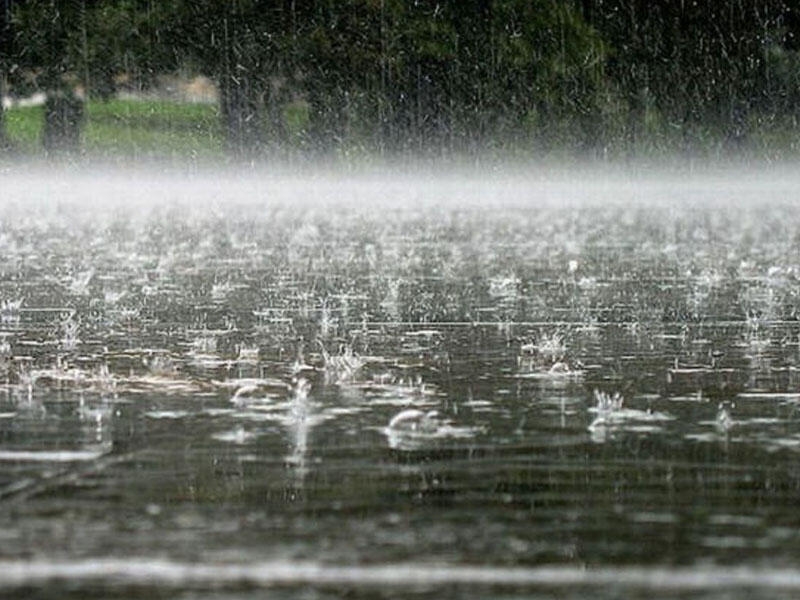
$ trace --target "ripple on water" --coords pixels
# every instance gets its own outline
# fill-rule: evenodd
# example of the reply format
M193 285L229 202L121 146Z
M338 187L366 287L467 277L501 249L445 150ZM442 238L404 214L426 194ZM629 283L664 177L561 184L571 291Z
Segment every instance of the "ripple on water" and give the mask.
M404 450L418 450L447 439L457 440L472 439L486 430L482 426L461 426L455 425L449 420L443 417L435 410L424 411L419 409L409 408L393 416L388 425L380 430L386 437L390 448Z
M783 212L786 220L723 211L603 209L543 209L538 203L515 212L463 209L435 215L419 211L297 211L293 195L286 210L226 210L120 215L121 235L89 218L79 227L63 214L0 219L4 278L0 282L0 433L3 488L40 479L48 493L29 495L20 520L6 514L0 530L20 544L19 554L45 559L0 565L0 596L16 575L21 587L46 581L69 591L82 578L101 584L181 586L309 584L396 586L400 596L412 585L559 585L596 586L704 590L753 585L800 590L797 571L736 570L718 566L733 555L750 564L796 564L796 454L800 448L794 413L799 399L796 230L800 211ZM655 561L699 565L690 569L502 569L491 562L539 562L536 537L564 550L552 559L606 563L650 560L634 542L656 530L671 542L655 549ZM46 554L53 545L67 557L73 550L114 548L122 560L61 563ZM122 461L95 478L72 475L92 460L111 452L146 458ZM346 561L356 565L254 562L268 552ZM627 404L586 408L592 387L620 390ZM216 552L248 557L248 564L203 563L206 542ZM143 524L127 516L154 501L165 507ZM189 563L139 560L134 552L190 557ZM713 417L720 401L734 400L729 428ZM400 515L390 532L370 534L386 512ZM753 529L771 532L769 556L765 556ZM747 511L763 516L759 523L735 520ZM111 404L129 400L118 414L94 399ZM233 524L226 533L217 527L219 518ZM52 472L66 474L48 487ZM76 412L80 394L89 400Z
M144 412L146 416L153 419L159 419L176 420L185 418L195 414L185 410L156 410Z
M111 450L110 446L96 449L74 450L0 450L0 461L13 462L74 462L93 461L107 454Z
M245 430L244 427L236 427L235 429L214 433L211 437L215 440L239 445L243 445L257 438L260 434L257 432Z

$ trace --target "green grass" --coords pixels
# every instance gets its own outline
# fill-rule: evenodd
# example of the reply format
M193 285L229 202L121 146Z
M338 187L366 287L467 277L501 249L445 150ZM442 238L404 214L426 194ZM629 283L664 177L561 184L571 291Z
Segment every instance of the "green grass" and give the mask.
M81 133L83 154L91 159L119 161L135 160L202 161L216 162L230 159L217 105L184 103L164 100L116 100L90 102L85 106L86 116ZM771 160L794 158L800 156L800 139L797 122L761 120L749 124L747 137L740 147L729 148L725 136L712 128L694 133L693 156L723 159L732 156ZM623 130L607 132L609 158L629 157L632 153L642 159L658 160L686 154L686 136L683 130L673 129L655 116L649 118L641 139L631 142ZM581 134L564 130L555 132L552 137L557 142L541 147L523 140L508 144L498 139L496 149L486 145L483 159L491 161L528 160L533 152L539 160L568 161L575 156ZM4 114L6 134L17 156L34 159L45 156L41 141L44 118L44 107L14 107ZM302 100L286 104L282 114L288 136L285 151L301 153L310 117L310 106ZM363 134L357 134L342 143L334 157L349 165L363 165L383 160Z
M7 111L4 116L6 131L8 138L19 152L29 154L41 152L41 133L44 116L44 109L40 106L32 107L18 107Z
M90 101L86 108L86 118L82 131L83 148L87 155L103 157L157 158L211 158L224 156L224 138L217 109L215 105L181 103L149 100L113 100L106 102ZM6 129L8 137L19 153L33 155L42 154L41 135L43 124L43 107L17 107L6 111Z

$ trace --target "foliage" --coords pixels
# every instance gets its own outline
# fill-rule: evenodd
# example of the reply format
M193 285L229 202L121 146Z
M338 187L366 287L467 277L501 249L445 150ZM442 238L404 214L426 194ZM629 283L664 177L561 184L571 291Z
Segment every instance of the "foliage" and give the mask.
M162 26L172 15L166 4L147 0L90 1L85 0L27 0L14 3L11 21L12 28L9 75L16 94L24 94L32 91L60 89L67 85L80 85L90 94L106 99L114 92L117 76L135 77L140 86L147 86L156 74L176 67L175 54L161 35Z

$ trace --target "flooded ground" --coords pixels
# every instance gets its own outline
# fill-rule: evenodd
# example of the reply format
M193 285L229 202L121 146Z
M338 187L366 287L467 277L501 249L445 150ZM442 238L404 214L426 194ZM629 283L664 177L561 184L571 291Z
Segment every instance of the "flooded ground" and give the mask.
M800 593L800 410L800 207L792 181L731 183L723 178L692 183L501 181L196 180L185 184L154 179L78 177L12 181L0 207L0 593L25 597L150 597L221 598L290 597L540 597L776 598Z

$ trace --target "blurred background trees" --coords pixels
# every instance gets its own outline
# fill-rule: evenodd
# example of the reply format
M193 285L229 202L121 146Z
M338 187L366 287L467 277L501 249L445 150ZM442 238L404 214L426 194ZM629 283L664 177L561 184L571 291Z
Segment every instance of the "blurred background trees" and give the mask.
M9 147L9 144L6 133L5 128L4 106L2 100L7 94L7 89L8 71L10 67L12 59L11 7L10 3L4 0L0 7L0 152L6 151Z
M231 154L266 156L291 150L314 156L336 153L443 155L498 152L545 153L564 150L583 156L642 152L665 143L687 153L712 145L734 151L756 132L796 130L800 84L797 32L800 22L797 9L782 0L753 0L674 2L667 0L379 0L227 0L0 0L0 79L5 92L20 97L39 91L47 95L43 141L49 149L77 149L86 98L103 101L122 91L146 93L166 74L207 75L217 84L219 121Z

